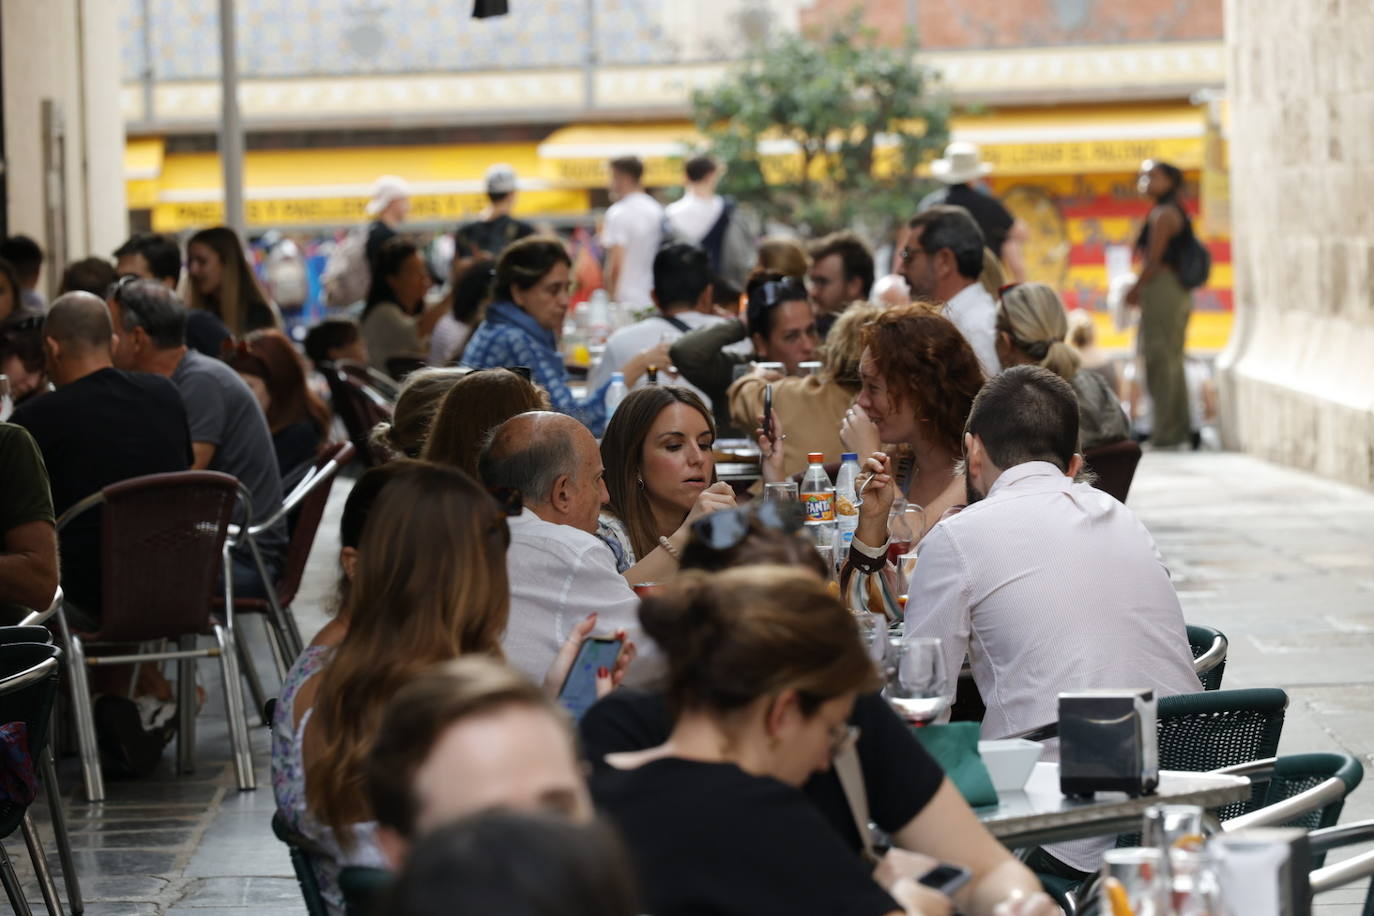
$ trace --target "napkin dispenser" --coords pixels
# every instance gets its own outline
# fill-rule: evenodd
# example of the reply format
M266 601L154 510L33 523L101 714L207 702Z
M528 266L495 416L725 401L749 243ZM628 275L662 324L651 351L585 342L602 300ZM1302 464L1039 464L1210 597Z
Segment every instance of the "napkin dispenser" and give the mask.
M1127 689L1123 690L1098 690L1061 693L1058 698L1059 728L1060 788L1065 796L1090 797L1097 791L1121 791L1133 797L1152 794L1158 785L1158 765L1156 719L1156 703L1152 689Z

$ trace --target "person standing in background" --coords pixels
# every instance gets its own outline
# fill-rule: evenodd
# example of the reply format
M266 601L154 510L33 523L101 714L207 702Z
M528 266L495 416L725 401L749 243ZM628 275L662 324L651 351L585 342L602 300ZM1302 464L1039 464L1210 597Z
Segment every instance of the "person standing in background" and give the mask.
M1141 165L1139 192L1153 199L1153 206L1137 240L1136 251L1142 260L1137 282L1126 295L1126 303L1140 306L1140 343L1146 371L1146 382L1153 405L1152 446L1160 448L1178 447L1189 441L1191 432L1188 391L1184 363L1186 331L1192 307L1191 293L1179 280L1176 271L1182 250L1191 236L1190 224L1178 197L1183 182L1182 172L1172 164L1147 160Z
M455 261L460 262L485 255L495 259L509 244L536 233L534 227L528 223L513 217L518 182L516 173L511 166L503 163L493 165L485 172L485 185L489 204L481 213L478 220L464 224L455 233Z
M606 287L613 301L636 308L651 305L653 282L652 265L663 235L664 211L662 206L642 189L644 165L638 157L629 156L615 159L609 163L611 197L616 201L607 212L601 240L606 252Z
M991 194L973 184L993 171L992 164L981 161L979 147L969 142L954 142L947 146L944 157L931 162L931 175L947 186L926 196L918 206L918 213L940 204L964 207L973 216L984 236L987 246L1001 261L1014 281L1023 282L1027 279L1022 248L1029 236L1028 227Z
M365 212L372 220L367 229L365 248L368 267L374 267L384 243L398 234L398 227L404 223L410 212L411 194L409 184L402 178L392 175L383 175L374 182L372 194L365 208Z

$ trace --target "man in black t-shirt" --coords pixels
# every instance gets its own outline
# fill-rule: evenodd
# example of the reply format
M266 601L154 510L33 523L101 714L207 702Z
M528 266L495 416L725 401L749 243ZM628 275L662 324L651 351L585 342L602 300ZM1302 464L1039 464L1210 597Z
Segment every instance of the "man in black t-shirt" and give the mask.
M992 165L981 161L978 147L972 143L954 142L947 147L943 158L931 163L931 174L947 186L922 198L918 206L918 214L940 204L962 207L970 213L982 232L987 246L1002 262L1013 280L1022 282L1026 279L1022 247L1028 236L1027 226L1015 217L1003 204L990 194L972 184L992 171Z
M46 318L43 334L49 372L58 390L19 407L12 420L30 431L42 452L50 480L54 507L57 515L111 483L146 474L186 470L190 466L191 448L185 409L174 385L160 376L116 370L112 363L112 324L107 306L100 298L82 291L59 296ZM74 520L60 535L62 579L69 610L83 630L99 621L101 589L100 510L93 510Z
M512 216L516 198L517 175L509 165L495 164L488 169L485 176L486 192L490 202L479 220L462 225L455 233L455 261L461 269L464 261L485 253L496 259L509 244L536 233L533 226Z

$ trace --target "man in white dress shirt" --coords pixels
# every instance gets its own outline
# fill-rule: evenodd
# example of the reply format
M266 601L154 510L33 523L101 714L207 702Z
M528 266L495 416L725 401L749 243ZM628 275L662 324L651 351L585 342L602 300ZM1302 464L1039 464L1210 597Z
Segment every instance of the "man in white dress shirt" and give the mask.
M642 188L643 166L638 157L620 157L609 162L609 191L616 202L608 209L601 235L601 242L606 251L605 286L615 302L634 308L650 306L653 280L652 269L653 260L662 240L664 216L663 207Z
M919 214L910 221L905 246L899 253L901 274L906 279L913 299L926 299L944 302L943 314L956 325L974 350L986 376L991 377L1001 369L996 350L996 302L979 281L983 266L984 239L981 231L971 215L961 207L937 205Z
M968 508L936 525L920 543L918 568L910 588L905 620L906 634L941 638L948 672L958 672L966 655L987 710L982 725L983 738L1000 738L1056 721L1059 692L1101 688L1152 688L1156 697L1199 691L1179 600L1150 534L1129 509L1108 494L1073 479L1082 466L1078 445L1078 409L1073 389L1059 377L1039 367L1019 365L988 381L974 402L966 428ZM1111 839L1080 841L1048 848L1058 862L1083 873L1095 870Z
M690 331L729 320L714 311L710 263L705 251L695 245L678 242L666 245L658 251L653 262L654 300L658 307L657 314L616 331L609 339L599 362L588 377L587 390L597 390L632 357L663 342L673 342ZM694 390L710 408L711 397L684 379L668 377L666 365L659 367L658 383L678 385ZM635 387L643 387L649 384L647 374L637 382Z
M654 646L639 626L637 596L616 569L611 549L594 535L601 506L607 501L603 464L596 441L582 423L563 414L539 411L521 414L498 426L479 457L479 474L487 487L509 487L521 491L525 505L520 516L508 520L511 537L507 560L511 599L508 624L502 645L509 663L539 684L574 626L595 612L597 617L594 635L608 635L623 629L637 648L637 659L628 674L631 682L642 680L653 667Z

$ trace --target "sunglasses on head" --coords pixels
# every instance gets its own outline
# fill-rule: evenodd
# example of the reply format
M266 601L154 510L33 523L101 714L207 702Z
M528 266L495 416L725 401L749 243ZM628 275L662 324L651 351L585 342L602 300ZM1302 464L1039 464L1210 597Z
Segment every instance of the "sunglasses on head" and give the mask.
M108 287L105 298L108 300L113 299L118 302L119 300L119 294L124 288L137 281L144 278L134 274L124 274Z
M752 521L756 520L767 529L789 534L793 534L802 528L804 520L804 513L799 503L770 500L763 500L744 507L722 510L703 517L692 523L692 536L714 551L723 551L731 549L741 543L747 535Z
M19 319L0 324L0 332L28 332L41 327L45 320L45 315L41 313L33 313Z
M807 294L803 282L789 276L778 280L766 282L759 287L756 293L760 300L763 308L771 308L788 301L794 301L807 298Z
M532 382L532 371L530 367L521 365L522 366L507 366L501 367L507 370L522 377L526 382Z
M515 517L521 515L523 508L523 497L520 490L510 487L500 486L496 487L488 487L487 491L502 510L506 517Z
M1021 285L1020 281L1004 284L1003 286L999 287L997 295L1000 300L1007 292Z

